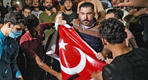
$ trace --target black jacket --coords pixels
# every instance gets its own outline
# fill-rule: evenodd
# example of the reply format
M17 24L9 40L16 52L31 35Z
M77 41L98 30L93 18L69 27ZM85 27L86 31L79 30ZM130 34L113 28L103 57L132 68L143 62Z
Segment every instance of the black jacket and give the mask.
M111 64L106 65L103 69L103 80L148 80L148 51L146 49L138 48L137 49L133 49L133 50L126 54L121 55L117 57L113 60Z

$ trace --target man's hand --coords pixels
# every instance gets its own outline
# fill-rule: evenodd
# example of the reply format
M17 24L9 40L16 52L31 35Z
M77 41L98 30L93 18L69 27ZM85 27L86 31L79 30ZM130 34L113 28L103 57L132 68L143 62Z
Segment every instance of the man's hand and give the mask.
M66 20L60 20L59 25L65 25L67 23Z
M127 6L140 7L148 7L148 1L146 0L124 0L124 2L119 3L118 6ZM114 1L115 1L116 0L114 0ZM120 0L118 0L118 1L119 1Z
M97 71L99 72L94 72L92 75L92 79L95 80L103 80L102 73L101 71Z
M97 59L103 61L105 60L105 57L101 54L103 53L97 53L96 56Z
M108 65L109 64L114 60L112 59L106 58L105 61Z
M19 75L18 80L24 80L22 76L20 76Z
M111 0L113 7L117 6L119 3L123 2L123 0Z
M62 80L62 76L61 73L57 73L56 76L56 77L58 80Z

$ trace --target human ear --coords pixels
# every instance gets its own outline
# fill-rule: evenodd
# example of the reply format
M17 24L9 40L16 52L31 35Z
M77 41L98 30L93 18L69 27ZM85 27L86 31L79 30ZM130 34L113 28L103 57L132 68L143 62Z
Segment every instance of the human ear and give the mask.
M107 41L103 38L101 39L103 44L103 45L107 45Z
M7 25L8 28L11 28L12 23L10 22L8 22Z

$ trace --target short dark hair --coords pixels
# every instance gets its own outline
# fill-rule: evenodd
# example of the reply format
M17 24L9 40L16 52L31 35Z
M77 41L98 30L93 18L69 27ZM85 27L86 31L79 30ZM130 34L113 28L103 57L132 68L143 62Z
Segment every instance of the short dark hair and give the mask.
M45 0L41 1L44 3L45 3ZM52 2L54 1L52 0L51 0Z
M102 38L106 39L109 43L113 44L122 43L124 40L125 42L125 38L127 37L127 35L125 31L125 27L123 23L118 20L114 18L111 18L107 19L102 22L101 21L101 26L99 28L99 32Z
M0 16L0 24L3 24L4 22L3 18Z
M122 20L124 13L123 15L124 12L120 9L112 8L114 9L109 9L107 12L107 14L113 13L115 17L115 18L120 19Z
M70 0L68 1L74 2L74 0ZM68 0L63 0L63 2L64 2Z
M26 18L27 24L27 28L33 28L37 26L38 24L39 26L39 19L34 15L32 14Z
M94 4L90 2L86 2L82 3L79 7L79 11L82 7L91 7L94 12Z
M22 10L23 12L26 8L27 9L31 11L31 8L28 6L24 6Z
M74 0L63 0L63 6L66 1L71 1L74 6Z
M31 15L27 17L26 22L27 20L27 28L29 31L32 37L37 37L37 33L38 34L36 30L34 28L38 26L39 24L39 20L35 15L31 14Z
M17 12L10 12L6 14L4 18L4 24L8 23L9 22L10 22L15 25L20 24L26 25L24 24L26 24L26 20L24 18L21 13Z

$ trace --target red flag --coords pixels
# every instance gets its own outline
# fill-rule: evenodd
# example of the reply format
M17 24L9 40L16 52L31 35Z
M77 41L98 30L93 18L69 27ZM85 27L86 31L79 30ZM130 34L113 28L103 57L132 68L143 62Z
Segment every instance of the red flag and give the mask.
M63 80L91 80L91 76L93 72L97 72L98 70L102 71L102 67L107 64L105 64L105 63L98 60L95 55L96 55L96 52L85 43L81 38L75 31L73 28L67 28L64 26L60 26L59 29L59 36L60 34L59 43L59 50L61 65L61 69Z

